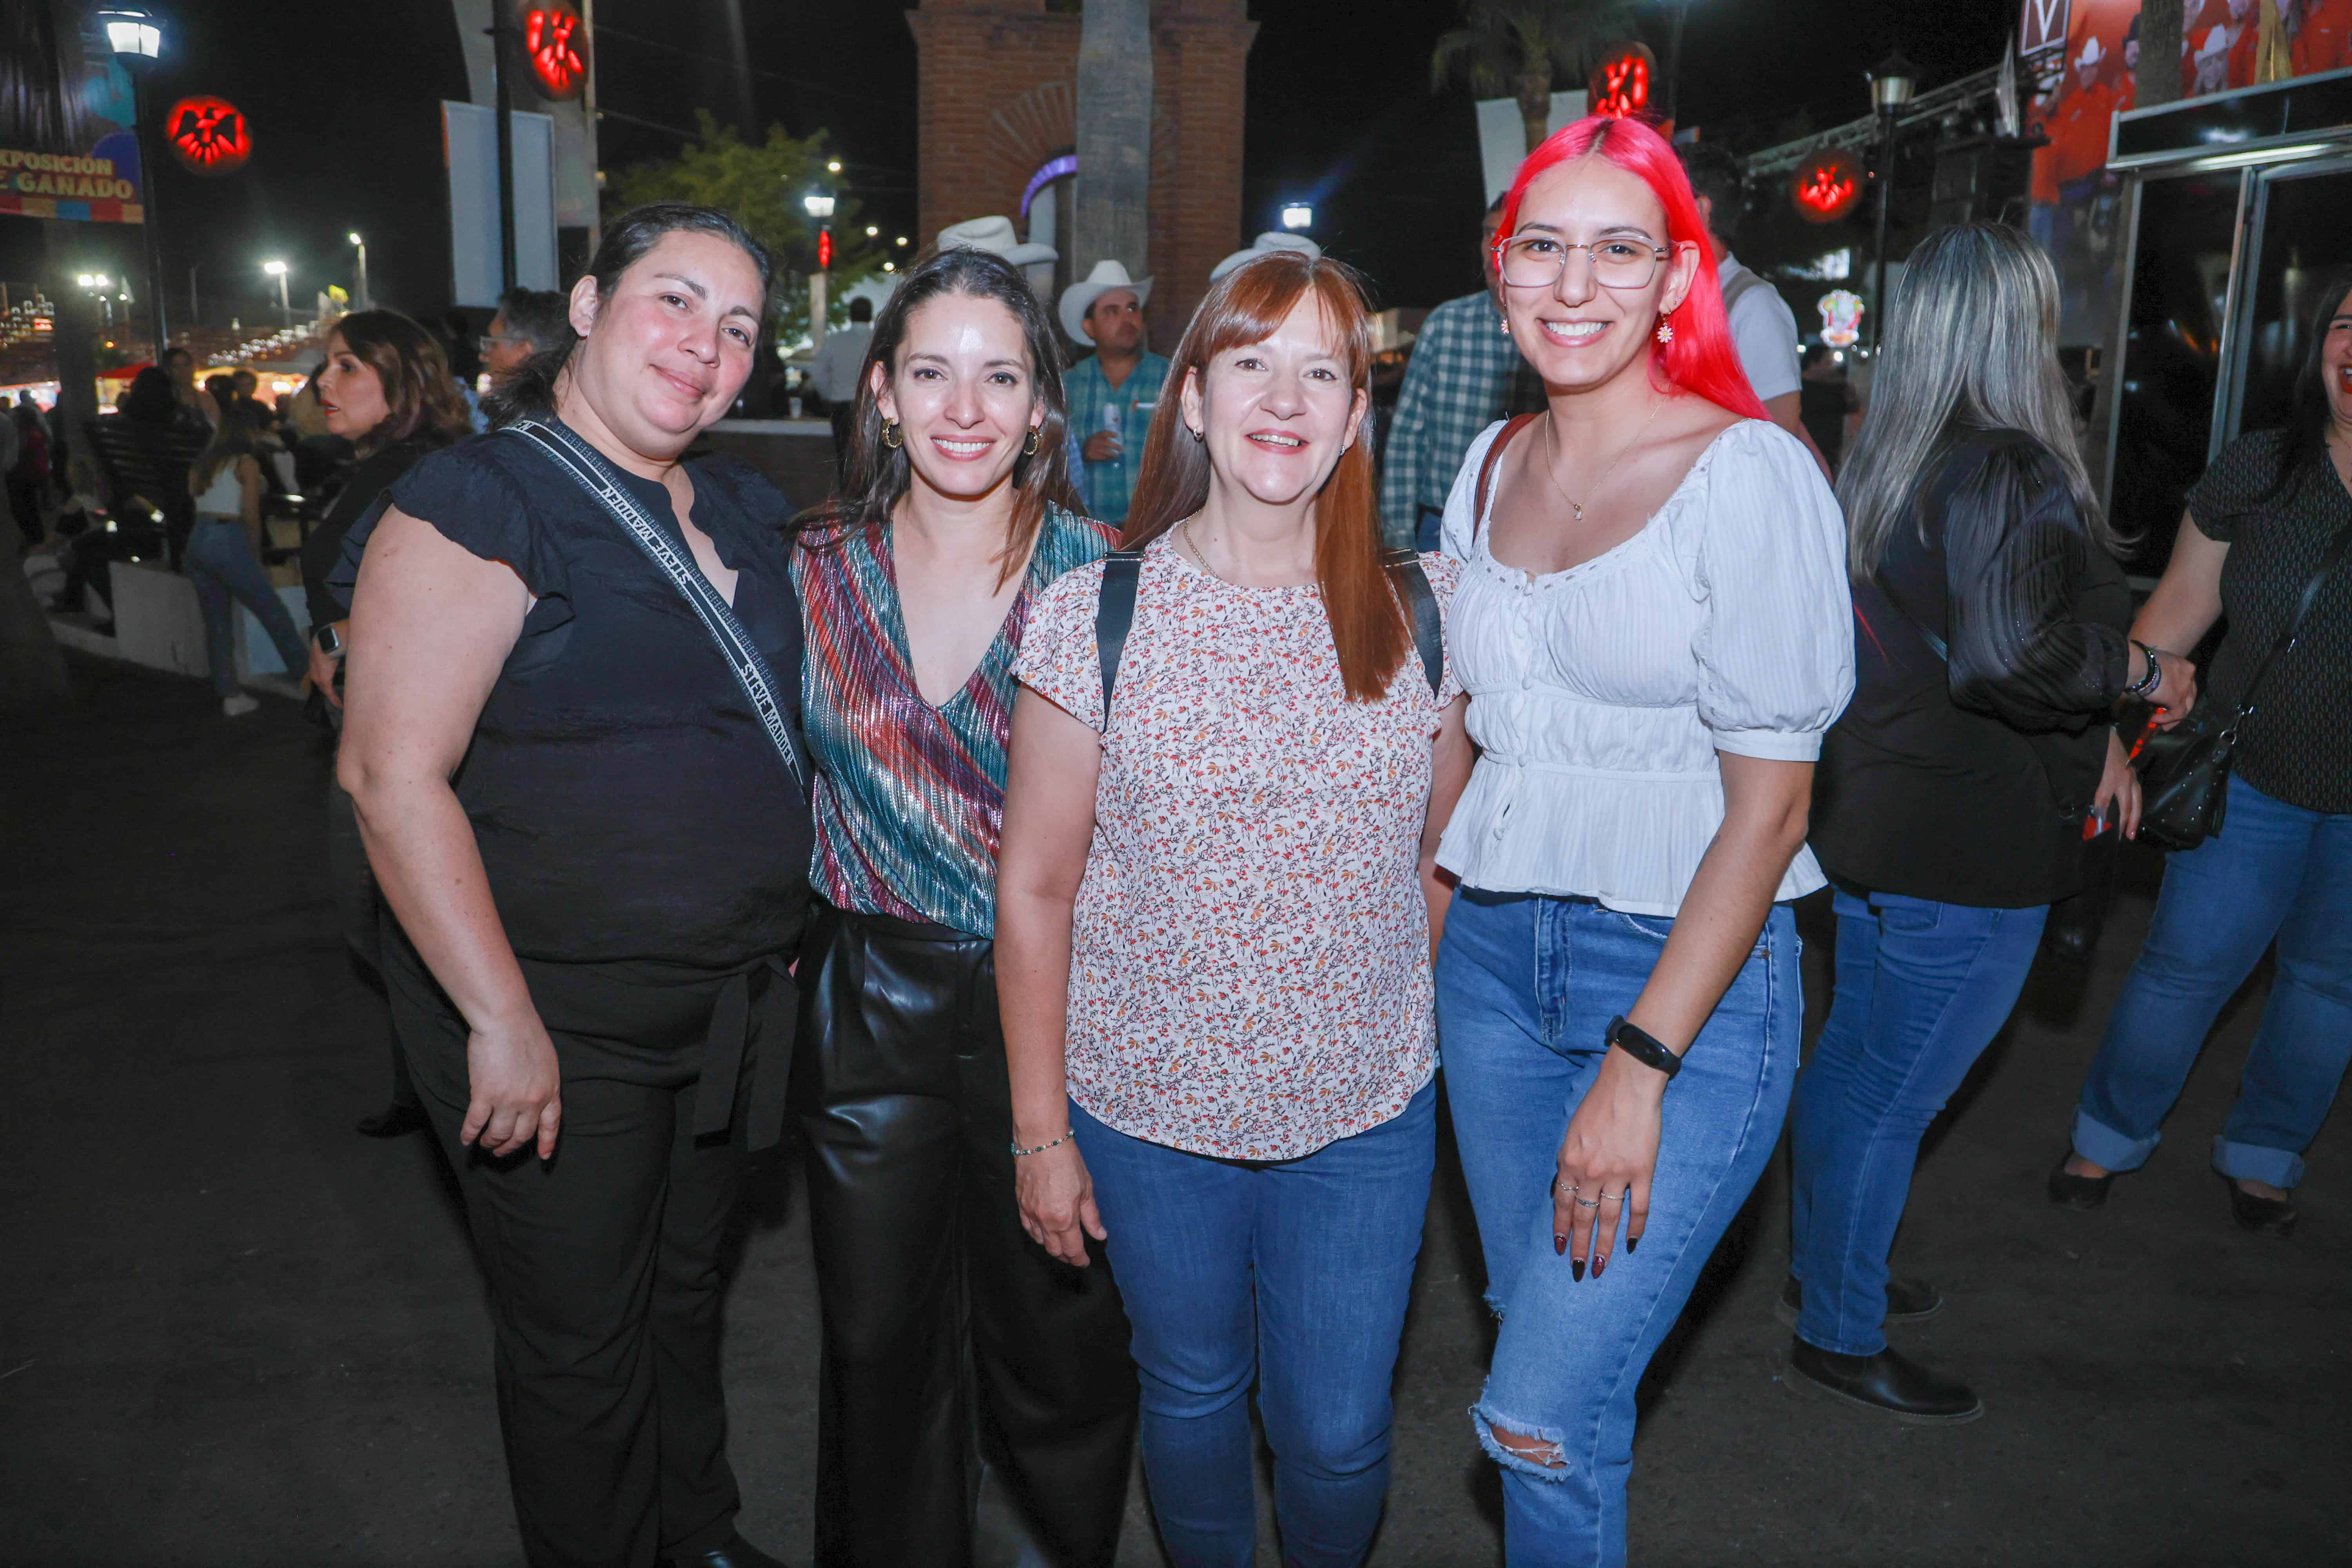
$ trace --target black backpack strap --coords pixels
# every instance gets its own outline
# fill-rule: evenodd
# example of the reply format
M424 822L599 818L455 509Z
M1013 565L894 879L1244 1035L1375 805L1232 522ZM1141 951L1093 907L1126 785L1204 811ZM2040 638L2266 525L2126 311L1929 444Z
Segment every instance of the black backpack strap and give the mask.
M1444 662L1442 617L1433 590L1417 554L1409 549L1385 551L1383 563L1412 624L1413 638L1433 700L1442 694Z
M1112 695L1137 605L1139 573L1144 552L1142 549L1115 551L1104 558L1104 571L1096 620L1096 626L1103 700L1103 731L1108 733Z

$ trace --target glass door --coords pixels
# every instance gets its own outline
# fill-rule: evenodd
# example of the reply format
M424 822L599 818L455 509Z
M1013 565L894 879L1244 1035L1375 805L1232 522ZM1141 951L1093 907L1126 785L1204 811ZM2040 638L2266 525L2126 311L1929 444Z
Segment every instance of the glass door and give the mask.
M2309 328L2331 279L2339 293L2347 267L2352 267L2352 159L2319 164L2293 164L2264 173L2255 192L2248 260L2232 356L2243 372L2229 379L2232 394L2225 426L2226 437L2285 423L2294 385L2311 349Z

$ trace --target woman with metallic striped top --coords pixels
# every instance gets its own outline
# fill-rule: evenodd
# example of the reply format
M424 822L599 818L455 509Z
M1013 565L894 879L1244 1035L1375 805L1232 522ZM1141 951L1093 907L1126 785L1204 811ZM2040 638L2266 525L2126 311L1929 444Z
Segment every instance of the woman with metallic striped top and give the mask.
M1106 553L1110 531L1079 514L1066 468L1060 357L1046 318L1018 270L990 254L949 248L916 266L877 316L854 417L845 489L801 522L793 560L808 643L803 704L815 776L815 888L824 900L799 973L804 994L793 1093L808 1141L810 1201L823 1314L817 1529L819 1563L959 1567L977 1558L1077 1565L1111 1560L1124 1508L1138 1396L1124 1313L1107 1266L1059 1263L1024 1234L1014 1200L1010 1100L993 970L996 862L1016 660L1034 600L1059 574Z

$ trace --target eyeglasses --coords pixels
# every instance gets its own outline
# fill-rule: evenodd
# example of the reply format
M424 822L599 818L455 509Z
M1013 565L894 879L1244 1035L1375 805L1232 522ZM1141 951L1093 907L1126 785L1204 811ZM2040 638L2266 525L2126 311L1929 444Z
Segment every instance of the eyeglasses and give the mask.
M488 335L478 336L477 342L478 352L485 354L491 353L507 345L515 344L529 346L530 341L509 336Z
M1654 279L1659 265L1672 250L1622 237L1580 245L1568 243L1548 234L1518 235L1496 243L1500 274L1506 285L1516 288L1551 288L1560 279L1572 252L1581 250L1587 252L1595 283L1609 289L1630 289L1644 288Z

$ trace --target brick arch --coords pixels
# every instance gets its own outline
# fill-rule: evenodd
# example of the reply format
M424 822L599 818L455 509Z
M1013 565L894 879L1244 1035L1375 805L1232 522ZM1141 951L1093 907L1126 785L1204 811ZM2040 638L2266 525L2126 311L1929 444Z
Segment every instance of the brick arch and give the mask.
M1045 162L1075 145L1075 84L1069 79L1043 81L999 107L992 114L978 186L992 193L1006 193L1001 205L987 209L1016 216L1019 195L1029 177Z

